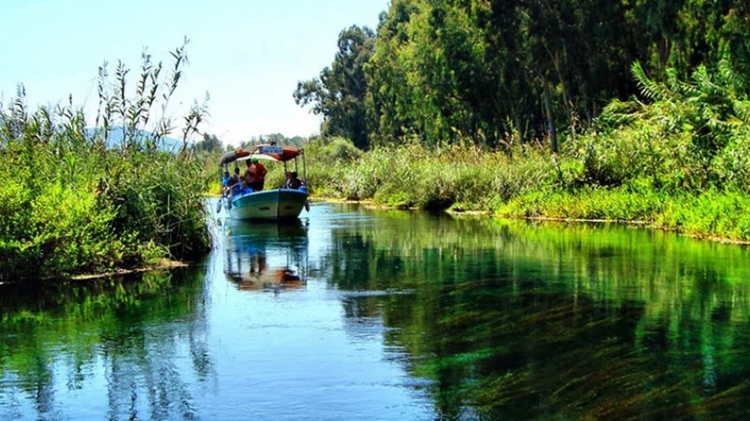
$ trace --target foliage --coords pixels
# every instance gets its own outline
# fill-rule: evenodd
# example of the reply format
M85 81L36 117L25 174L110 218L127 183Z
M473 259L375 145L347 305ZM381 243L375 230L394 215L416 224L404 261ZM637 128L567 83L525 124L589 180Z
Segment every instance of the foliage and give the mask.
M365 124L365 109L364 104L366 89L364 67L372 53L374 34L370 28L353 26L339 33L338 44L338 51L331 67L322 69L319 77L306 81L300 81L294 94L295 102L301 106L311 105L313 113L322 115L324 119L321 134L325 136L340 136L352 139L357 147L366 149L368 145L368 130Z
M321 159L323 159L326 164L332 164L338 162L350 162L360 157L362 154L361 150L357 149L352 141L341 137L333 137L331 138L320 138L317 142L320 146L318 154Z
M531 188L554 184L552 162L545 154L531 148L527 149L525 159L515 159L505 154L487 152L472 146L461 147L457 145L433 151L416 142L394 147L377 147L353 160L335 160L326 154L326 146L309 148L311 174L310 179L316 194L359 200L372 199L376 202L406 207L416 206L425 209L446 209L457 203L462 210L492 210L495 205L518 195Z
M695 69L690 82L682 82L673 71L668 71L669 79L665 84L649 79L640 65L633 65L633 73L644 95L653 102L649 104L633 101L626 103L614 101L603 112L596 130L566 142L566 154L580 162L584 169L586 183L604 186L619 186L637 178L648 178L655 189L664 189L668 191L700 191L709 187L747 191L748 178L746 168L747 111L750 104L742 81L728 62L722 61L714 72L702 65Z
M325 194L352 199L372 199L377 202L401 207L416 206L427 209L486 210L508 217L578 219L595 219L642 222L656 227L705 236L750 241L746 226L750 218L743 204L750 193L750 149L748 128L750 104L744 78L728 61L722 61L713 69L698 65L689 82L682 81L674 71L667 70L667 82L658 82L648 77L641 65L635 64L631 70L649 104L636 100L610 102L591 129L576 134L568 133L559 154L546 155L541 148L509 142L501 152L470 146L477 142L468 138L464 144L430 148L420 139L397 146L376 147L354 161L333 163L318 184Z
M191 147L197 152L214 153L218 153L224 151L223 145L216 135L205 133L202 140L196 143Z
M719 238L746 242L750 240L750 210L747 194L735 192L719 192L715 190L694 194L668 194L655 192L647 187L642 189L632 187L586 189L575 194L564 192L556 192L545 194L534 192L516 198L500 208L498 215L508 217L564 219L622 221L642 223L656 228L688 233L697 237Z
M750 214L744 205L748 198L748 127L747 110L750 105L745 81L727 61L720 61L713 72L704 66L697 66L690 82L683 82L673 70L667 70L667 81L663 83L650 79L639 64L633 65L633 73L645 97L654 102L649 104L633 101L626 103L615 101L605 109L596 130L568 141L563 158L567 169L575 169L576 175L565 178L567 191L559 191L544 195L536 193L520 197L512 201L501 213L507 216L541 216L559 218L624 220L639 220L660 228L687 232L697 236L719 237L743 241L750 240L748 229Z
M204 222L205 210L202 193L206 189L199 160L184 146L204 117L205 106L194 107L185 120L182 151L176 154L159 151L158 144L171 130L171 122L165 118L168 102L178 85L186 59L184 45L172 52L173 65L166 77L161 63L154 65L146 52L134 96L130 96L126 77L129 71L120 61L113 81L109 80L105 65L100 68L98 126L93 130L87 129L85 115L71 102L51 109L43 106L32 112L27 109L24 86L19 86L18 94L7 107L0 104L0 175L5 181L0 189L0 271L3 277L35 278L65 276L86 271L103 271L115 266L139 265L157 257L190 258L207 250L209 238ZM122 141L116 149L105 147L112 130L122 130ZM154 128L147 137L143 135L150 126Z
M750 8L744 1L605 1L577 0L538 2L522 0L394 0L381 16L376 34L354 27L342 31L338 41L340 50L331 66L322 70L319 78L299 83L294 96L298 103L325 117L321 134L348 137L363 150L375 145L392 145L415 137L429 146L470 140L476 144L505 150L509 138L520 144L538 140L557 150L558 136L572 139L594 123L611 100L624 101L639 93L643 79L633 77L630 65L642 62L643 70L660 83L688 78L700 64L709 67L727 59L736 70L735 76L746 74L750 66L750 46L745 35L750 28Z
M108 183L100 197L100 201L118 210L116 217L112 222L113 229L117 232L127 232L134 233L138 244L156 243L169 251L168 256L177 257L192 257L204 251L209 240L205 224L205 204L202 194L207 188L207 183L202 177L201 161L188 154L179 160L165 152L154 154L134 156L131 160L121 161L110 167Z

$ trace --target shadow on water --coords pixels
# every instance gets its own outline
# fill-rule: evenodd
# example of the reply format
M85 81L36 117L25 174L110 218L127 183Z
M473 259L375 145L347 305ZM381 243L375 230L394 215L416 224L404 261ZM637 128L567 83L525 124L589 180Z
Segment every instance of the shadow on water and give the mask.
M225 221L223 230L225 238L226 260L224 267L225 274L241 290L259 290L274 291L304 287L307 281L308 259L307 251L308 243L306 222L298 220L279 222L251 222L230 220Z

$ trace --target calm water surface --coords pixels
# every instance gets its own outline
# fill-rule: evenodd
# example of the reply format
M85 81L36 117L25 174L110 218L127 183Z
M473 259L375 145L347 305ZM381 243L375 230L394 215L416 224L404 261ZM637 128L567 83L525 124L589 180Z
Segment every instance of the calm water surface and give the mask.
M0 419L441 420L546 419L747 419L750 415L750 255L744 247L706 242L634 228L598 225L540 225L432 216L402 211L372 211L353 205L315 204L300 224L243 224L222 220L210 221L217 243L207 261L190 269L88 283L50 283L32 288L19 285L0 285Z

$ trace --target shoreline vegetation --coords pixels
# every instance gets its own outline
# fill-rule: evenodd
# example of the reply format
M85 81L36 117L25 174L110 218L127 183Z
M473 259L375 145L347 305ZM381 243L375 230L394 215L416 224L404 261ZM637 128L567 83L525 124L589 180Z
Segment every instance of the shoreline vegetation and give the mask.
M459 218L463 216L472 217L489 217L504 220L513 220L543 223L588 223L615 224L635 226L640 226L647 229L666 231L679 235L684 235L696 239L712 241L723 244L746 245L750 245L750 240L745 240L733 239L719 235L709 235L662 227L658 227L647 221L635 220L605 219L596 219L553 217L538 216L520 217L498 217L491 211L487 210L483 211L451 210L449 209L444 211L450 215ZM376 203L371 200L357 200L341 199L330 197L325 197L319 198L311 197L311 201L329 202L336 203L349 203L362 205L369 209L380 210L421 210L415 206L409 207L380 204Z
M740 184L725 181L720 189L707 179L723 169L709 167L707 173L699 170L690 176L699 184L692 188L664 185L660 180L682 177L687 168L667 165L654 166L658 171L647 171L637 163L646 159L646 155L632 154L627 160L607 150L609 144L622 148L655 149L647 140L639 140L637 145L627 144L636 128L624 127L610 133L615 138L602 141L603 133L594 131L580 135L576 141L566 139L562 153L554 154L537 147L517 148L511 153L485 150L474 146L449 145L438 150L430 150L417 143L392 147L378 147L366 152L340 152L354 147L349 140L339 138L331 140L316 139L307 146L309 184L313 200L340 200L369 203L379 207L451 212L455 214L478 213L500 218L554 221L627 223L725 243L746 244L750 243L750 197ZM610 173L621 168L620 180L610 185L601 185L593 175L605 170ZM582 143L590 148L588 154L575 154ZM663 148L664 155L670 155L674 150ZM591 145L591 137L597 138L598 143Z
M66 103L29 110L24 86L19 85L16 96L6 104L0 104L0 218L0 282L70 278L87 274L114 273L161 265L166 260L189 261L205 254L210 248L210 237L205 223L206 211L202 193L206 188L201 160L186 145L208 113L206 103L196 103L182 120L182 147L176 151L165 150L164 140L174 129L174 124L167 115L170 99L179 85L187 60L185 44L170 53L171 63L154 62L144 51L139 75L133 84L127 77L129 70L119 61L112 74L105 62L99 69L97 86L99 105L93 128L80 108L75 106L71 97Z
M375 30L355 25L340 31L335 58L317 77L299 82L293 96L299 105L322 117L321 135L308 146L310 188L312 196L371 201L383 205L431 210L485 212L502 218L579 220L636 221L654 228L700 237L742 243L750 241L750 47L746 35L750 28L750 10L746 1L608 2L606 6L584 2L560 2L543 6L526 2L438 2L423 0L393 0Z
M393 0L375 30L353 26L340 32L334 61L311 80L299 82L292 98L322 119L320 136L289 139L277 134L248 142L288 141L305 148L308 186L312 197L365 201L381 206L461 213L480 212L500 218L628 222L696 237L743 244L750 242L750 48L750 10L745 2L686 1L666 8L662 2L608 2L606 8L585 3L550 3L548 8L521 2L510 8L506 2L438 2L422 0ZM22 84L15 98L0 106L0 237L0 280L49 278L141 268L164 259L188 262L210 250L205 193L218 189L218 159L225 149L220 140L204 132L203 142L190 143L208 113L207 102L195 103L182 121L180 150L163 151L164 140L176 129L166 110L186 66L185 41L164 65L145 53L134 84L128 80L129 69L119 61L111 75L106 63L99 68L98 109L93 129L71 98L66 104L28 109ZM282 171L269 171L266 185L282 185Z

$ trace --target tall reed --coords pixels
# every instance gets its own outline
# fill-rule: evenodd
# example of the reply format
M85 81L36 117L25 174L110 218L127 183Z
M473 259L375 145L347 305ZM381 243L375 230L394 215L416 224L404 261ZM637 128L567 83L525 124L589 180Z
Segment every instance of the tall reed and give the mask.
M32 278L65 276L76 273L107 270L112 267L142 265L162 257L182 259L195 257L208 249L209 239L205 223L206 208L202 196L206 183L200 176L200 163L185 146L207 113L206 103L193 106L184 122L181 150L173 153L160 150L164 139L174 128L166 109L181 79L187 60L184 45L171 52L172 64L167 67L153 61L144 51L140 74L132 95L127 76L129 71L122 62L118 63L112 81L105 64L99 68L99 105L94 127L89 127L82 109L74 105L72 98L62 105L29 110L24 87L20 84L16 96L6 105L0 104L0 176L5 181L0 188L0 275L6 278Z

